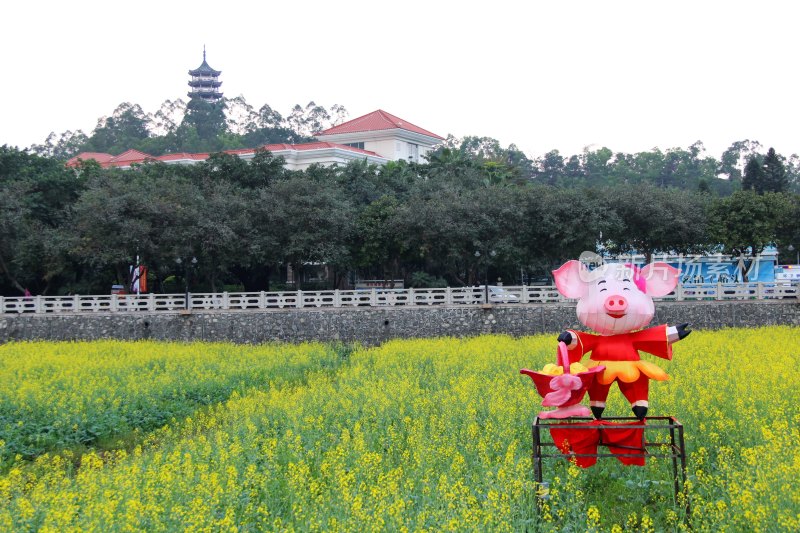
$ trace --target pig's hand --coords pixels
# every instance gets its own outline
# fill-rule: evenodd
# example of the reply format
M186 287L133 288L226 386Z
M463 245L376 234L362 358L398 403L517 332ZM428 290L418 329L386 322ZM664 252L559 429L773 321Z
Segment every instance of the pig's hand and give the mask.
M567 331L562 331L564 332L560 333L557 339L558 342L564 342L567 347L569 348L573 341L573 336L571 332Z
M689 329L691 323L684 323L677 326L672 326L668 328L668 339L670 343L673 343L683 339L687 336L693 331Z

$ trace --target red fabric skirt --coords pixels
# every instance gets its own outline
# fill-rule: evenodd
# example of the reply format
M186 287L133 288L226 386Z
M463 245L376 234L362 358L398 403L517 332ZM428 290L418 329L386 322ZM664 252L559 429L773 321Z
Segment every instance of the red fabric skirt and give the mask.
M611 453L617 455L617 459L625 465L643 466L645 464L644 433L644 427L635 428L630 426L642 426L644 422L616 423L599 420L595 420L590 422L578 424L565 423L550 425L550 431L554 442L560 451L566 455L579 454L596 454L598 445L606 445ZM584 468L594 465L598 457L584 457L576 456L575 460L577 465ZM596 426L591 428L583 427L569 427L574 425L585 426ZM632 457L623 457L619 454L632 455Z

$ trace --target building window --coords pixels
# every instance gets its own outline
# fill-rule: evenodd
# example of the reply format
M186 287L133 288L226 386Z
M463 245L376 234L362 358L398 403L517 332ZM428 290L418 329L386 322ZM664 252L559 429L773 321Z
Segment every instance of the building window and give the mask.
M417 162L419 158L419 145L410 143L408 145L408 157L409 161Z
M354 142L352 143L345 143L345 146L348 146L363 150L364 148L364 142Z

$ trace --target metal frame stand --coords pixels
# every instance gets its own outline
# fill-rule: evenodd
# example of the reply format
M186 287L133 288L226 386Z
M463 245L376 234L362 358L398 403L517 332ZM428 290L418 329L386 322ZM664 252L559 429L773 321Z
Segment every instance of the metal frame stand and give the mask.
M589 454L563 454L552 440L542 441L544 431L556 426L560 429L570 428L581 429L613 430L613 427L600 427L589 424L593 418L541 419L537 416L532 423L532 438L533 442L532 457L535 481L541 486L543 479L543 458L595 457L599 458L618 457L640 457L643 451L645 457L672 458L672 463L674 495L677 503L679 494L686 481L686 457L683 426L674 416L658 416L648 417L639 424L624 425L626 429L644 428L642 448L621 446L614 443L615 448L627 448L640 452L635 454L614 454L609 452ZM669 441L660 441L648 442L646 434L648 430L669 430ZM637 417L609 417L601 420L612 422L630 422L637 421ZM542 453L545 448L555 448L554 453ZM686 503L687 516L689 516L689 503L687 498ZM609 446L600 440L598 446ZM679 478L678 460L680 460L680 483Z

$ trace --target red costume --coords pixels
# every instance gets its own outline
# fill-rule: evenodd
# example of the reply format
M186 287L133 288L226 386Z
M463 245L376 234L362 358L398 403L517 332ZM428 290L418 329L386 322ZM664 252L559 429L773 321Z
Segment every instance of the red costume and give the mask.
M580 361L584 354L591 352L588 369L602 364L605 368L588 390L591 405L604 405L611 385L616 380L622 393L631 404L647 405L649 379L668 380L669 376L658 366L640 359L639 350L668 360L672 360L672 349L667 333L667 324L630 333L626 333L607 336L569 330L577 340L577 344L572 346L569 351L570 363Z
M584 426L596 426L596 428L581 427L575 429L574 424L554 424L549 428L555 445L566 455L576 454L575 460L577 465L584 468L594 465L597 460L597 448L599 444L607 446L612 454L616 455L618 460L626 465L644 466L645 462L644 429L641 422L619 423L613 423L600 420L585 423ZM641 426L633 428L628 426Z

